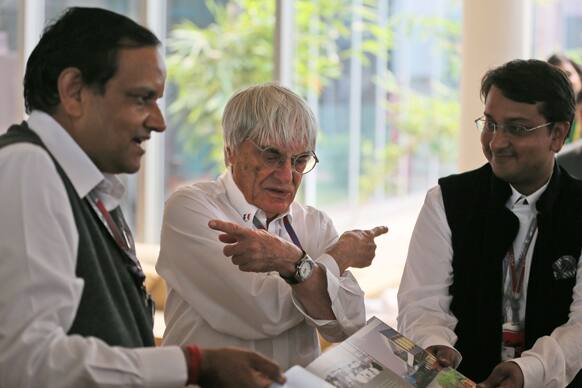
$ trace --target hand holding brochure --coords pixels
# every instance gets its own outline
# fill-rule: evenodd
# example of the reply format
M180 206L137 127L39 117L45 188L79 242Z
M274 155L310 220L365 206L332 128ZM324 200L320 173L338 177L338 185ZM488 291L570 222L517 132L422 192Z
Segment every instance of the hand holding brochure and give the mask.
M328 350L306 367L306 372L297 371L297 367L291 368L292 374L287 373L288 381L287 387L301 386L307 388L314 387L325 387L323 380L334 387L347 388L463 388L475 387L476 384L452 368L440 368L435 357L374 316L368 321L367 325L343 342ZM294 382L295 376L307 374L307 370L312 374L321 378L319 382L307 385Z

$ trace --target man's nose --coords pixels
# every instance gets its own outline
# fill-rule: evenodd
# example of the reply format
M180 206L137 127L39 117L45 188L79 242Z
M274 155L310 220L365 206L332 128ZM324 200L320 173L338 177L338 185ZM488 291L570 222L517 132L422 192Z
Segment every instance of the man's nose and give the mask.
M166 125L165 120L161 111L157 103L152 103L150 110L150 114L149 114L145 124L148 129L158 132L162 132L166 129Z
M279 179L284 182L291 182L293 178L293 165L290 158L286 158L278 163L276 168L274 172L278 179Z
M510 143L510 137L504 129L500 128L496 128L490 135L491 137L489 140L489 145L491 149L501 149L507 147Z

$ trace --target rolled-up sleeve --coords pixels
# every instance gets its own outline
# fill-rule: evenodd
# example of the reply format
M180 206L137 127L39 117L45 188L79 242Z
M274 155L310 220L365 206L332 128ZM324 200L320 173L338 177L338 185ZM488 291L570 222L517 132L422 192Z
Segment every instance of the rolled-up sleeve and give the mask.
M299 301L295 297L293 300L298 309L305 317L308 322L317 328L322 336L327 340L331 342L339 342L351 335L365 324L365 317L364 294L353 275L349 271L345 271L340 277L339 268L335 260L329 254L323 254L315 261L323 267L326 273L327 289L331 302L331 307L336 319L334 320L320 320L314 319L307 314Z

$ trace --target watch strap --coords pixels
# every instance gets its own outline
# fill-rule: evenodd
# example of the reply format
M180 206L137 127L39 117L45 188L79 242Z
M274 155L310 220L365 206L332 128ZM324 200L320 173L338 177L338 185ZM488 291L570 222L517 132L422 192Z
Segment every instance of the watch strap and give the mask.
M312 262L312 266L316 265L311 258L307 254L303 249L302 251L302 255L299 260L295 264L295 272L291 276L287 276L280 274L281 278L283 278L287 283L292 285L301 283L309 278L311 274L305 278L302 278L300 274L300 269L304 262L308 260ZM312 270L313 272L313 267Z

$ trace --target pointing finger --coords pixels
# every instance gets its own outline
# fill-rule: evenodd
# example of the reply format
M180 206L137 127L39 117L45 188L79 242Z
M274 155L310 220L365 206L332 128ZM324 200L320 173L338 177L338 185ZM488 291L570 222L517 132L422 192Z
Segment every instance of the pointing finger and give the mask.
M214 219L209 221L208 225L211 229L224 232L224 233L232 235L235 237L245 237L250 230L234 223L218 220Z
M223 234L219 235L219 240L224 243L230 244L235 243L238 241L235 237L230 235L231 234Z
M377 237L379 236L387 233L389 229L385 226L378 226L371 229L370 230L371 234L372 232L373 237Z

